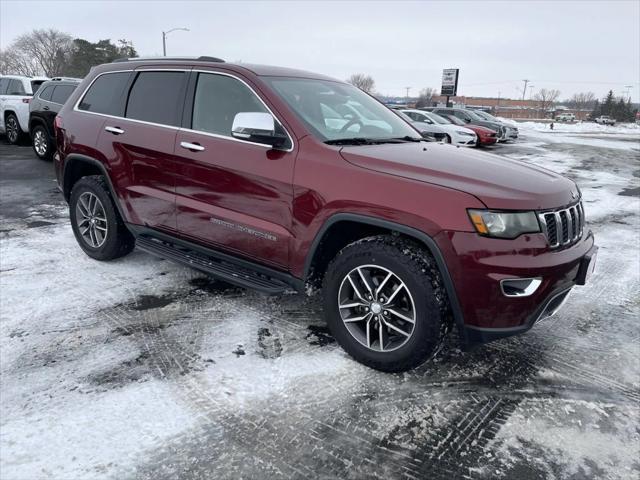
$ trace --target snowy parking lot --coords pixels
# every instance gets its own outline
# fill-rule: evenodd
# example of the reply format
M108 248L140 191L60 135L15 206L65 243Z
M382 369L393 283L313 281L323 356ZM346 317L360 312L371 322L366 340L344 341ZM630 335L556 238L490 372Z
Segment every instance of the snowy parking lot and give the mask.
M267 297L206 278L199 273L138 251L117 261L102 264L86 257L77 245L69 224L66 206L55 185L52 165L36 159L30 147L0 145L0 479L86 479L90 478L195 479L247 478L570 479L633 479L640 474L640 128L557 125L553 132L544 124L520 124L521 137L516 143L493 147L490 152L549 168L575 179L582 190L587 220L600 248L596 272L587 286L574 289L564 309L522 336L493 343L472 352L460 352L453 338L435 361L405 374L384 374L355 363L336 344L323 323L318 298L290 295Z

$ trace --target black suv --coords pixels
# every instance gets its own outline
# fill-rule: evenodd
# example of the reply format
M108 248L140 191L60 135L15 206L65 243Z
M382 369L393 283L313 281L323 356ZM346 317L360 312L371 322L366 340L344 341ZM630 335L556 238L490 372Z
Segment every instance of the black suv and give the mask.
M39 158L45 160L51 160L56 149L54 127L54 118L76 87L80 83L81 79L57 77L45 82L39 89L30 102L29 109L29 131L33 144L34 151Z

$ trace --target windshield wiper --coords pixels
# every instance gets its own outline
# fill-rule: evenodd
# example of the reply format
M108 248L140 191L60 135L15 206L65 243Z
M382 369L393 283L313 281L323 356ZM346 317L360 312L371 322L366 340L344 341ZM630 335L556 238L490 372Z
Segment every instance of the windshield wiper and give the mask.
M334 139L328 140L323 143L333 145L369 145L377 143L374 139L370 139L362 137L354 137L350 138L346 138Z
M409 136L403 136L405 137L387 138L371 138L357 137L338 139L334 139L328 140L323 143L333 145L374 145L388 143L399 143L407 141L414 142L418 142L423 141L423 139Z

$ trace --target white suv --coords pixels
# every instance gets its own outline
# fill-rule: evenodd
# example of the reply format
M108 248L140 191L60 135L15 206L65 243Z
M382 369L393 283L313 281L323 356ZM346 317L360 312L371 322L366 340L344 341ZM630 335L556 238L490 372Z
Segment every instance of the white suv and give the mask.
M17 144L24 132L28 132L29 110L29 102L42 83L49 79L45 77L33 77L8 75L6 76L0 76L0 133L5 133L9 143L13 144Z

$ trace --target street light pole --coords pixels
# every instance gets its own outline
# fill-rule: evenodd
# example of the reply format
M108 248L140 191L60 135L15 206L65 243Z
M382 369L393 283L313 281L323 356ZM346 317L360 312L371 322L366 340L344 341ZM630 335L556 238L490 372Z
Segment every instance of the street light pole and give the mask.
M180 30L183 31L189 31L189 29L187 28L182 27L178 27L165 31L162 32L163 53L163 56L167 57L166 56L166 36L171 32Z

